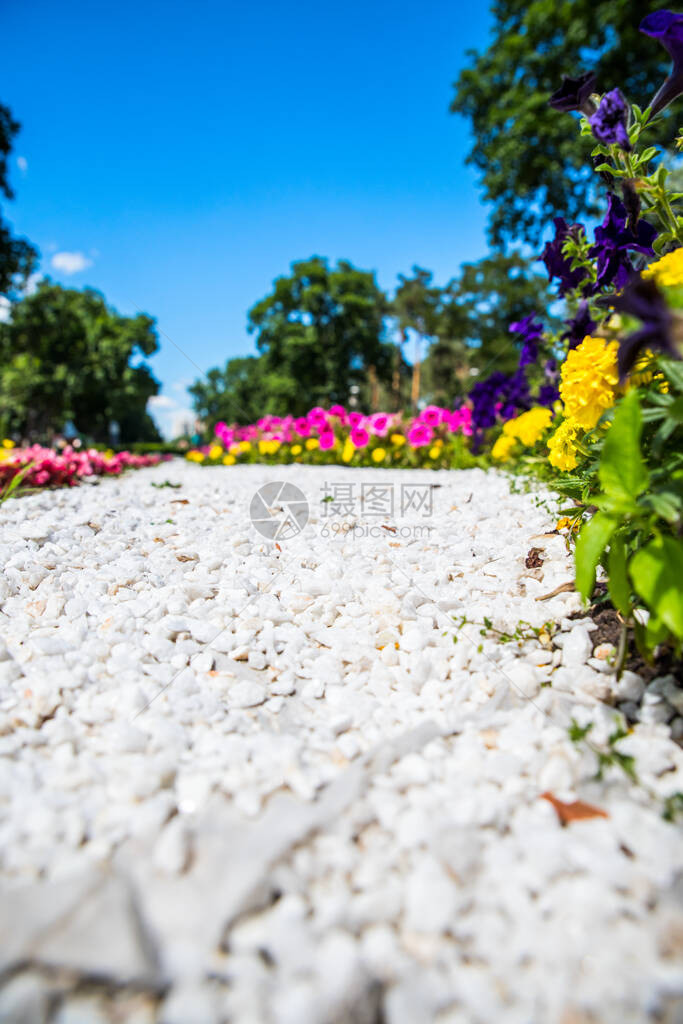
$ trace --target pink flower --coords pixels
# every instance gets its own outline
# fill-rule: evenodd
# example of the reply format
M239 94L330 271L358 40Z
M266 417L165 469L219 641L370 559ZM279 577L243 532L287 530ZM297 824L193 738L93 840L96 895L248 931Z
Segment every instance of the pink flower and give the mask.
M356 448L363 448L369 443L369 434L364 428L357 426L351 430L350 437L353 444Z
M348 414L348 422L351 428L355 428L361 423L364 418L363 414L356 411L354 411Z
M430 444L433 438L433 431L430 426L424 423L416 421L410 429L407 436L409 444L414 448L425 446Z
M441 420L441 411L439 407L433 406L428 406L419 414L419 419L424 423L431 427L438 426Z
M468 436L472 435L471 414L471 409L467 406L463 406L453 411L450 415L448 422L448 429L452 432L462 431L462 433Z
M319 437L319 445L320 449L325 450L333 448L335 443L335 436L332 430L328 429L321 430Z
M310 425L319 431L327 426L327 412L321 407L315 407L308 412L306 419Z
M389 428L390 418L388 414L384 413L377 413L370 417L370 429L375 436L385 437Z
M311 432L311 427L308 421L305 417L299 417L294 422L294 430L302 437L307 437Z
M338 405L332 405L329 410L329 415L336 417L340 420L342 424L345 424L347 419L347 414L345 409L343 406L336 404Z

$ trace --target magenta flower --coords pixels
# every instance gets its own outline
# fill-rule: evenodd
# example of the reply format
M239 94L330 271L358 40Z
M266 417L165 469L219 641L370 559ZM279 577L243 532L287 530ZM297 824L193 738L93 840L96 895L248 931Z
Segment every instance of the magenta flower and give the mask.
M472 416L471 409L467 406L463 406L450 413L447 423L448 429L454 433L459 430L464 434L468 436L472 435Z
M311 427L308 421L305 417L299 417L294 422L294 430L302 437L308 437L311 432Z
M356 426L351 430L350 437L353 444L356 448L364 448L369 443L369 435L366 429L360 426Z
M427 406L420 414L418 418L424 423L431 427L435 427L439 425L441 418L441 410L435 406Z
M337 417L343 425L346 421L347 417L346 409L342 406L337 404L338 405L332 405L329 410L329 415Z
M324 429L319 436L319 445L320 449L325 450L333 448L335 443L335 435L331 429Z
M385 437L389 428L390 418L388 414L384 413L375 413L370 419L370 429L375 436Z
M315 407L309 411L306 418L311 426L318 430L324 429L327 425L327 412L321 407Z
M352 429L356 427L363 421L364 417L362 413L355 411L348 414L348 422Z
M407 436L409 444L414 448L422 447L430 444L433 438L434 433L431 427L425 423L416 421L410 429Z

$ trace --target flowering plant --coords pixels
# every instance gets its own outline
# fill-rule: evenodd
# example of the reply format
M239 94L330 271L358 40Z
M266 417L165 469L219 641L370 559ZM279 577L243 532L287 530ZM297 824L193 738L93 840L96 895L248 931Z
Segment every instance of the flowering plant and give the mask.
M140 468L158 464L163 458L158 455L134 455L127 451L115 453L111 451L102 452L94 448L81 450L68 446L58 451L38 445L23 448L17 447L8 438L0 443L0 496L18 492L18 480L22 487L73 486L86 477L101 475L117 475L129 468Z
M556 219L554 236L541 256L569 310L565 331L552 341L564 349L560 372L558 415L547 444L555 485L576 501L569 520L579 532L575 552L577 588L586 600L592 595L598 566L606 570L608 593L623 622L622 656L631 627L641 652L649 657L658 645L671 646L679 656L683 645L683 412L683 313L683 217L677 212L682 195L668 187L669 170L646 137L657 125L657 115L683 92L683 15L661 10L643 19L640 30L665 45L673 60L673 70L646 109L630 105L617 87L600 96L594 93L595 76L590 72L576 80L568 79L549 102L559 111L579 111L581 133L594 136L593 166L608 190L606 215L589 242L586 227Z
M216 443L187 452L186 459L197 463L233 465L250 461L289 463L327 463L405 467L449 468L474 464L474 460L468 450L468 440L473 433L471 409L466 404L454 410L431 405L414 417L405 418L402 414L381 412L367 415L335 404L327 410L315 406L303 418L267 416L248 426L230 426L220 421L215 427Z

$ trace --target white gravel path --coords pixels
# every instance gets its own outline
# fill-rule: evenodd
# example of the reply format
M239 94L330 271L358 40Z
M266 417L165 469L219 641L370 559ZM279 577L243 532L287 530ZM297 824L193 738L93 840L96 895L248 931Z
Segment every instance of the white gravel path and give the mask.
M644 683L631 673L618 684L592 656L589 625L564 618L579 607L573 593L537 600L572 578L571 563L546 495L511 493L504 476L478 471L416 473L304 467L206 469L177 461L111 481L32 496L0 506L0 777L0 1021L82 1024L105 1021L175 1024L489 1024L675 1021L683 1003L683 845L678 828L661 819L662 800L683 789L683 754L669 731L680 729L681 694L666 679L647 689L641 721L617 749L634 757L640 786L611 766L597 782L595 753L567 737L570 721L595 722L589 737L601 749L614 727L615 710L597 699L639 700ZM248 515L252 495L265 481L297 483L311 504L311 519L303 533L276 546L256 534ZM393 487L395 513L369 517L322 500L324 484L340 485ZM556 646L502 644L452 620L462 615L506 629L553 619L564 629ZM564 801L586 800L607 814L562 826L544 791ZM401 486L432 484L433 514L400 513ZM542 567L524 567L531 546L541 549Z

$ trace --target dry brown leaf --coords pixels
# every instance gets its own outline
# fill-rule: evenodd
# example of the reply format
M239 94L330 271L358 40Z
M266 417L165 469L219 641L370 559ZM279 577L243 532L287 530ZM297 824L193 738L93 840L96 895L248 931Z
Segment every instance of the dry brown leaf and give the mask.
M558 816L560 823L564 826L573 821L590 819L598 817L605 818L609 817L608 813L602 809L581 801L575 801L568 803L561 801L548 791L540 795L542 799L547 800L554 808Z
M190 504L188 499L172 499L171 503L176 503L184 505Z
M552 591L534 599L538 601L545 601L564 592L571 592L575 590L575 586L574 581L569 581L560 585Z
M386 524L381 524L383 529L393 534L397 534L397 528L392 526L384 525Z
M525 563L526 568L531 569L540 568L543 564L543 559L541 556L543 550L537 547L532 547L526 556Z

